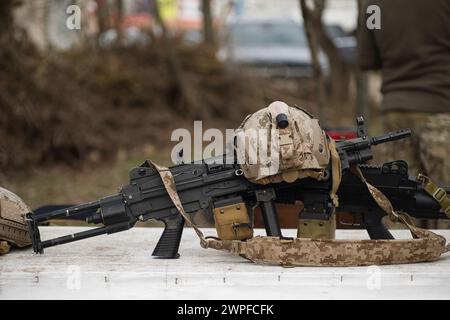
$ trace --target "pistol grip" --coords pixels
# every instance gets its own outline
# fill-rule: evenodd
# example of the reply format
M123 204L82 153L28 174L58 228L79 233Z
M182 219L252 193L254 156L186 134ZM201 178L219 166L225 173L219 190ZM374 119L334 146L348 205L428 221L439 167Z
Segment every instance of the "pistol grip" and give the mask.
M394 239L393 235L389 231L383 223L382 219L384 216L383 212L378 211L373 211L362 214L363 222L366 229L369 235L372 240Z
M185 222L184 218L180 215L176 215L165 219L160 219L165 223L165 228L162 235L157 244L151 256L153 256L164 259L176 259L180 256L178 252L180 242Z

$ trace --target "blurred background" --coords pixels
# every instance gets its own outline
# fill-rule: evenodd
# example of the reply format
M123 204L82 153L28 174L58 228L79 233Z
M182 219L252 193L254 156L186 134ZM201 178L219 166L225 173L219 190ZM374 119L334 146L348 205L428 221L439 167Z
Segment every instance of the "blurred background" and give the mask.
M171 133L176 128L193 128L193 120L203 120L203 128L235 128L250 113L278 100L306 108L318 117L322 125L336 135L351 135L356 115L365 115L370 125L370 134L380 134L382 130L378 108L380 101L380 77L378 73L362 74L356 66L356 37L359 0L316 0L314 8L305 0L73 0L1 0L0 5L0 157L0 185L17 193L33 208L50 203L81 203L114 193L119 186L127 183L129 169L149 158L163 164L170 165ZM66 25L72 14L66 11L70 5L80 6L81 28L73 30Z

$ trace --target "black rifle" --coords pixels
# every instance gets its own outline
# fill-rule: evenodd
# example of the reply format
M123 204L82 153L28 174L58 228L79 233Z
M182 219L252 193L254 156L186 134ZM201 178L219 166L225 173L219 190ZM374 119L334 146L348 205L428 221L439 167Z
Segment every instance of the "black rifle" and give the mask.
M165 229L153 252L153 256L165 258L177 258L179 245L185 221L173 204L166 191L159 175L148 162L130 171L130 184L123 187L117 195L110 196L97 201L40 215L28 214L27 219L35 253L43 253L44 248L79 240L103 234L110 234L130 229L139 221L154 219L164 222ZM267 235L282 237L275 206L276 203L293 203L298 200L303 201L304 209L300 215L318 219L329 219L333 210L329 193L332 182L330 168L322 181L311 179L302 179L292 183L282 183L266 185L254 184L246 179L238 164L227 164L223 155L221 163L217 161L204 161L200 163L181 164L169 168L173 175L178 193L185 210L192 218L202 209L210 213L216 208L244 202L250 208L260 206ZM445 218L438 203L423 191L421 183L409 177L406 163L401 161L378 167L361 166L362 171L367 180L383 191L392 201L395 209L406 211L414 217L427 218ZM363 216L364 223L370 236L375 239L388 239L393 237L381 222L382 214L361 181L345 168L339 192L340 202L340 209ZM337 146L344 168L363 163L372 158L371 145L401 139L410 135L410 130L404 130L372 138L367 138L363 118L358 118L358 138L337 142ZM103 226L79 233L41 242L38 224L51 219L70 218L88 214L86 221L93 224L103 224Z

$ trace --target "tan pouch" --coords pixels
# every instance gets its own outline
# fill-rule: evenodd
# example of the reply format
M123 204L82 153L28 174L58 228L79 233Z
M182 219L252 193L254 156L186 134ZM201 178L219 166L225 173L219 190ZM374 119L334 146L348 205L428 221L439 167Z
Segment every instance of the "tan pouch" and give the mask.
M299 219L298 222L297 234L297 238L322 239L335 239L336 225L336 215L337 214L333 213L329 220L305 219Z
M247 208L243 201L237 202L230 198L227 202L215 203L214 213L215 227L219 238L223 240L245 240L253 237L253 230Z

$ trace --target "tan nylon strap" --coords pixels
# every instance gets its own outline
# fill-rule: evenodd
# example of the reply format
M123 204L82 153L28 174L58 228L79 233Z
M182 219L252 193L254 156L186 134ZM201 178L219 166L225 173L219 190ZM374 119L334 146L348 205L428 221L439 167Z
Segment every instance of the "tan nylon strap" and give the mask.
M423 182L423 186L425 191L438 202L446 215L450 218L450 198L447 194L446 190L438 186L428 177L424 175L420 174L417 176L418 180Z
M188 223L189 225L193 227L201 242L201 246L205 248L208 247L208 240L205 239L204 235L200 229L194 224L186 213L179 198L178 193L176 189L176 185L172 174L168 168L158 165L152 161L148 161L158 172L161 178L165 188L167 192L173 203L179 212Z
M373 198L377 203L380 207L386 213L390 216L393 217L403 223L409 229L411 233L414 238L418 238L441 237L444 241L445 245L445 238L434 233L428 230L420 228L414 226L410 218L407 214L398 212L395 211L389 199L378 189L369 183L367 181L363 175L359 167L355 167L351 167L350 170L362 180L366 185ZM449 251L445 249L444 252Z
M447 194L446 190L438 186L428 177L420 173L417 177L418 180L423 182L423 186L425 191L439 203L442 209L446 215L450 218L450 198ZM450 251L450 242L446 247L446 252Z
M337 193L342 177L342 170L340 158L338 152L336 148L336 144L334 139L330 138L330 142L329 145L331 161L332 171L332 187L330 193L330 197L334 206L334 207L338 207L339 203Z
M273 237L264 237L258 236L245 241L233 241L217 239L206 239L200 230L189 218L184 209L177 193L174 179L169 169L149 162L158 172L169 195L174 204L184 218L194 229L201 242L202 248L213 248L241 256L251 261L258 263L277 264L283 266L354 266L410 263L436 260L443 253L449 250L450 246L445 247L446 239L430 231L415 227L408 223L404 217L394 212L388 199L384 197L389 203L382 201L384 209L388 210L408 226L416 239L402 240L339 240L305 239L298 238L290 239L281 239ZM379 190L372 186L362 177L373 195L380 198L384 196Z
M435 237L431 238L400 240L337 240L296 238L285 240L273 237L264 237L258 236L245 241L231 241L209 240L209 247L244 257L256 263L263 263L288 267L293 266L335 266L333 267L397 264L431 261L438 259L442 253L445 239Z
M385 213L394 218L404 223L413 234L414 237L414 230L417 229L415 226L413 226L405 215L395 212L389 199L378 189L369 183L362 174L361 170L358 166L354 166L349 169L363 182L364 182L369 192L378 205ZM427 230L423 230L427 232Z
M390 215L394 210L391 203L382 192L375 187L368 183L361 171L360 167L356 166L354 166L349 169L367 186L367 187L369 191L373 198L384 212Z

